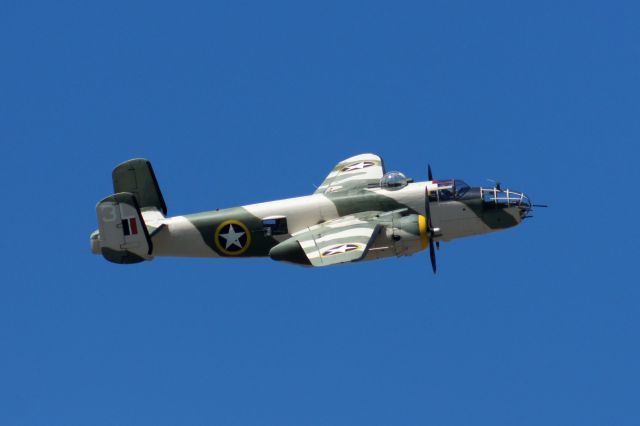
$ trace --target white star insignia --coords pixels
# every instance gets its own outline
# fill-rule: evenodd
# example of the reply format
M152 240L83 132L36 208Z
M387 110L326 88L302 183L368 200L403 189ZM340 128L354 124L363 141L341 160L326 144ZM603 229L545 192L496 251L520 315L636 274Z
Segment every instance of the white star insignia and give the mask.
M220 236L224 238L226 242L225 250L229 249L230 246L234 245L241 249L242 249L242 245L239 240L246 232L236 232L232 225L229 225L229 231L225 234L220 234Z
M326 256L330 256L332 255L345 253L349 251L352 251L358 249L358 246L357 246L353 244L342 244L344 245L337 246L330 249L326 251L321 255Z
M369 161L361 161L361 162L353 164L344 168L343 171L345 172L362 169L366 167L369 167L374 165L375 164Z

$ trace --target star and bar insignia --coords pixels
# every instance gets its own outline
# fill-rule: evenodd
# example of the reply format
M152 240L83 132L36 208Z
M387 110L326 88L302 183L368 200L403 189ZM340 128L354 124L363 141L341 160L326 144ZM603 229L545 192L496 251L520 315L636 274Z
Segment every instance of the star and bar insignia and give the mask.
M323 257L330 256L338 254L342 254L348 252L361 249L360 245L355 244L347 243L349 244L344 244L336 246L333 247L323 252L322 255Z
M346 166L341 169L341 172L346 172L364 169L364 168L371 167L376 165L376 163L372 161L361 161L356 163Z

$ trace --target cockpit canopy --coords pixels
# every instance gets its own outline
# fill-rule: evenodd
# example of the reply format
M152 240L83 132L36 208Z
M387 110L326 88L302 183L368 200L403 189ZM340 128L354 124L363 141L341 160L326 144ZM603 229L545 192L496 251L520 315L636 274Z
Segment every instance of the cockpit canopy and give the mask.
M455 199L462 197L470 188L464 181L457 179L451 179L447 180L433 180L432 183L437 185L437 190L430 190L430 195L429 197L431 201L443 201Z
M410 181L403 173L395 171L386 173L381 179L380 182L380 187L384 189L391 190L396 190L405 187Z

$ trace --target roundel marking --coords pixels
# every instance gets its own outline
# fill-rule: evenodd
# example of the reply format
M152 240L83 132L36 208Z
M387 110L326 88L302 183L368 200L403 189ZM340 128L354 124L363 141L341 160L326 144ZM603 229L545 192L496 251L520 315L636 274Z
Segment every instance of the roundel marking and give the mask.
M224 254L230 256L237 256L242 254L247 251L251 244L251 233L245 224L237 220L227 220L218 225L214 235L214 242L219 251Z

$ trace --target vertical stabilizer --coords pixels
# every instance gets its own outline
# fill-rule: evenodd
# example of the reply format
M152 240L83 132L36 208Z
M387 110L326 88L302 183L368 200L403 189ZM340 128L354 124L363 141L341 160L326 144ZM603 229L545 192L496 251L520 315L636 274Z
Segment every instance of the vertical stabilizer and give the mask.
M115 263L135 263L152 259L152 243L136 198L132 193L116 193L99 202L96 207L99 229L98 240L100 253L108 260Z
M140 209L144 211L150 208L155 208L166 216L167 212L167 208L152 167L150 162L145 159L131 159L115 167L112 173L114 193L130 193L134 195L138 203Z

